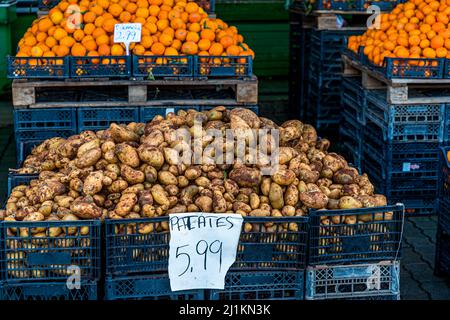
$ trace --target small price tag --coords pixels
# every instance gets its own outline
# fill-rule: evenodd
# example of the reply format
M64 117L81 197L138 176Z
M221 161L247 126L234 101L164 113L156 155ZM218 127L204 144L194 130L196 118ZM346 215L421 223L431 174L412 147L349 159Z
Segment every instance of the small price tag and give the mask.
M402 171L405 172L410 172L411 170L411 163L407 162L404 162L403 165Z
M175 291L195 289L224 289L225 275L236 259L236 253L243 220L242 216L238 214L185 213L169 215L169 222L171 238L169 245L169 260L168 271L170 280L171 290Z
M126 54L129 55L129 47L130 43L141 42L142 23L124 23L122 24L115 24L114 31L114 43L124 43L126 47Z

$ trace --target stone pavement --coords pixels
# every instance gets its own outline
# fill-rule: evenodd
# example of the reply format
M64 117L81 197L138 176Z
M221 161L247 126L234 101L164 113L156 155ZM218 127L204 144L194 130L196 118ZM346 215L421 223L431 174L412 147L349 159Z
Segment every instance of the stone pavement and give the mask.
M415 217L406 219L405 223L403 240L403 253L401 263L401 298L408 300L438 300L443 299L450 300L450 278L440 278L433 275L436 236L437 222L437 216L432 217ZM7 169L15 167L15 145L13 133L12 108L10 103L0 102L0 204L3 204L6 199L7 185ZM278 109L278 116L283 116L283 112ZM284 121L280 118L278 122Z

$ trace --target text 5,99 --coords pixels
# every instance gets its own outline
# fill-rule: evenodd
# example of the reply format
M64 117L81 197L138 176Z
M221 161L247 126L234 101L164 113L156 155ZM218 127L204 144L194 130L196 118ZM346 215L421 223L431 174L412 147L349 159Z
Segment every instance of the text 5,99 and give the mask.
M199 240L195 246L188 245L178 246L176 249L176 259L184 259L186 266L182 273L177 276L182 277L187 271L193 272L195 267L191 266L192 264L192 259L202 259L201 263L203 270L207 271L208 267L208 256L213 257L213 256L218 258L218 271L221 272L222 265L223 243L219 240L215 240L209 243L204 240ZM214 268L213 266L209 266L210 268Z

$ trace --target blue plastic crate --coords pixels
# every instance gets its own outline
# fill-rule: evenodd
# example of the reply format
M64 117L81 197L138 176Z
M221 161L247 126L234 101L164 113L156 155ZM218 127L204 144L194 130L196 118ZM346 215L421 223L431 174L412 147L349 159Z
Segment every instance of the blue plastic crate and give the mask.
M404 142L443 142L444 138L446 110L447 106L444 104L413 104L405 105L389 104L386 102L384 90L369 90L367 96L366 118L382 129L382 133L383 141Z
M308 267L306 271L306 279L305 300L311 300L357 299L366 299L370 300L380 298L396 296L400 295L400 262L385 261L381 263L353 265L331 266L322 266Z
M129 299L138 300L204 300L205 296L204 290L172 291L171 292L170 281L168 274L154 274L150 275L123 276L115 277L107 276L105 280L105 300L125 300Z
M450 234L447 233L439 227L438 227L436 239L435 263L435 274L439 276L450 276Z
M300 271L254 272L228 272L225 278L225 286L224 290L210 290L209 297L210 300L295 300L304 300L304 270Z
M386 143L377 139L376 135L372 136L370 129L365 126L364 139L364 148L363 153L366 164L372 166L371 170L376 172L374 176L386 181L391 179L394 180L398 178L427 178L438 179L438 143L417 142L403 143Z
M361 77L342 77L342 89L341 98L345 109L352 114L359 124L365 125L366 123L365 115L366 111L366 91L362 87Z
M172 112L172 113L176 113L180 110L186 110L193 109L199 111L200 108L197 106L167 106L165 107L141 107L140 110L140 116L139 120L140 122L145 123L152 121L153 118L158 115L165 116L169 113Z
M345 103L343 106L343 118L339 130L341 144L343 148L343 154L348 161L357 168L360 173L361 171L363 148L363 126L347 111Z
M97 131L109 128L111 123L123 124L127 124L133 122L139 122L139 114L140 112L139 107L115 107L99 108L81 107L77 109L78 119L78 131L81 132L87 130Z
M405 79L444 79L445 59L412 58L384 58L382 66L377 66L368 60L367 56L364 56L362 61L364 65L373 71L379 73L388 79L404 78Z
M194 66L194 76L198 78L250 78L253 74L253 60L251 56L193 56Z
M248 232L242 231L236 257L236 261L230 270L248 271L253 270L271 270L300 269L304 268L306 261L306 247L308 224L308 217L296 217L272 218L244 217L244 223L251 223L253 228ZM104 224L106 237L106 272L110 275L114 275L161 271L167 270L168 265L169 243L170 233L158 227L161 222L168 221L168 217L151 218L122 220L106 220ZM152 224L156 231L148 234L142 234L135 228L138 223ZM283 228L284 223L293 223L297 225L298 231L288 231ZM266 231L263 226L267 223L273 223L273 232Z
M20 174L13 172L9 172L8 175L8 195L10 194L11 190L15 187L19 185L29 185L30 181L36 179L38 179L39 175L37 174Z
M48 281L65 280L74 273L73 267L79 268L80 277L84 280L98 280L100 276L100 269L101 253L100 249L101 235L101 222L97 220L82 220L74 221L5 222L1 225L3 238L0 250L1 264L0 275L2 280L8 283L30 281L37 282ZM61 232L57 237L49 233L50 228L60 228L55 231ZM35 233L40 233L41 237L34 237Z
M311 211L310 217L309 254L308 265L335 265L377 262L383 260L396 260L400 255L401 240L404 218L404 207L401 203L400 205L344 210L327 210ZM345 223L347 218L355 217L358 221L367 221L364 223Z
M65 130L67 129L75 131L77 130L76 112L75 108L56 108L52 109L14 109L14 122L15 132L28 130L32 131L51 130Z
M244 105L246 106L239 105L235 105L237 106L225 106L227 109L242 108L248 109L252 111L253 112L258 115L259 113L259 107L257 106L250 106ZM199 109L199 111L205 111L210 110L216 107L217 106L200 106Z
M81 281L79 289L68 289L66 281L48 281L42 282L38 282L4 282L0 287L1 292L0 297L3 293L3 300L15 301L20 300L55 300L59 301L72 300L97 300L97 282L93 281Z
M194 76L193 63L193 56L139 56L133 55L133 76L138 77L145 77L150 79L161 78L189 78Z
M31 130L21 131L15 131L16 146L19 150L19 142L33 140L33 141L50 139L51 138L58 137L67 138L73 135L77 135L77 130L69 129L65 129L55 130L49 129L47 130L35 130L29 131Z
M16 151L16 160L17 168L23 167L22 166L23 162L26 158L26 157L32 153L33 148L39 145L44 141L41 140L29 140L25 141L18 141L16 145L18 146L17 150Z
M33 57L21 57L7 56L7 77L10 79L26 79L41 78L64 79L69 77L69 61L68 57L41 57L37 58Z
M91 57L90 56L76 57L71 56L70 59L70 78L126 78L131 76L131 56L113 56Z

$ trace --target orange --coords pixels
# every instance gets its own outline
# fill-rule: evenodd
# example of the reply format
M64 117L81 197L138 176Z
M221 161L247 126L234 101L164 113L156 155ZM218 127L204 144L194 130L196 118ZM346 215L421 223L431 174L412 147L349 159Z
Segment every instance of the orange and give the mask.
M194 55L198 52L198 48L196 43L192 41L186 41L182 46L181 51L182 49L182 52L188 55Z
M54 10L50 15L50 20L52 21L54 25L58 25L63 19L64 17L62 12L58 10Z
M109 56L110 54L110 47L108 45L104 44L103 44L99 46L98 45L98 50L97 50L100 56Z
M438 35L435 35L431 40L431 47L434 49L440 48L444 46L444 40L442 36Z
M181 40L179 41L183 41L185 40L187 35L187 31L183 29L179 29L175 31L175 35L176 39Z
M61 42L59 42L61 46L65 46L69 48L70 48L75 44L75 40L71 37L69 36L68 36L64 37L64 38L59 41Z
M159 42L165 46L165 47L169 47L172 43L173 42L173 38L170 35L166 34L163 33L159 38Z
M97 42L96 44L95 40L85 40L87 41L83 41L82 43L86 49L86 50L90 52L91 51L95 51L97 48Z
M151 52L156 55L163 55L165 50L165 46L162 44L158 42L155 42L151 47Z
M131 21L132 17L131 13L124 11L120 14L119 19L120 21L124 23L126 23L130 21Z
M201 39L198 43L198 47L200 51L206 51L210 48L211 44L210 40L206 39Z
M171 47L169 47L165 49L164 55L169 56L178 56L178 52L175 48Z
M436 51L434 49L430 48L425 48L423 51L423 56L426 58L436 58Z
M208 51L209 52L211 56L220 56L222 54L223 50L223 48L221 44L219 43L213 43Z
M80 41L84 38L85 34L84 33L81 29L76 30L73 34L73 38L77 41L79 42Z
M39 31L44 32L48 31L53 25L53 22L47 17L44 18L38 21L38 27Z
M157 17L160 11L160 10L159 6L153 5L152 5L147 9L149 10L149 14L152 16Z
M141 44L145 49L149 49L152 46L153 42L152 37L150 36L143 36L141 39Z
M215 35L214 31L213 31L209 29L203 29L200 35L201 39L206 39L210 41L214 41L215 39Z
M110 40L109 36L105 34L103 34L99 36L95 39L97 45L99 46L103 44L109 45L107 44L109 44L109 40Z
M119 4L113 3L108 7L108 11L112 16L117 17L122 13L123 9Z
M111 51L111 55L117 56L121 56L124 55L125 52L123 48L120 44L114 44L113 46L112 44Z
M107 33L112 33L114 31L114 27L117 22L115 19L111 18L110 19L106 19L103 23L103 27L104 31L109 32Z
M95 13L91 11L86 12L83 16L83 22L86 23L93 23L95 21L96 17L97 17Z
M58 47L57 45L56 55L61 57L66 56L70 53L70 49L67 47L63 45L59 45Z
M136 12L136 17L148 18L147 17L149 16L149 11L148 9L143 7L139 7Z
M446 48L442 47L436 49L436 54L437 58L445 58L447 56L448 50Z
M31 48L31 56L36 57L40 57L42 56L44 51L43 51L41 47L37 46L35 46Z
M85 56L86 54L86 48L82 45L78 43L77 43L73 45L71 49L71 55L74 56Z
M89 23L84 26L83 30L85 34L90 35L93 33L96 28L95 24Z
M199 33L193 32L188 32L186 37L186 41L191 41L195 43L197 43L198 42L200 38L198 34Z
M240 51L239 47L235 45L230 45L232 46L229 46L226 50L227 55L232 56L238 56L240 52Z
M54 33L53 37L57 40L59 41L67 36L67 32L63 29L61 28L57 28Z

